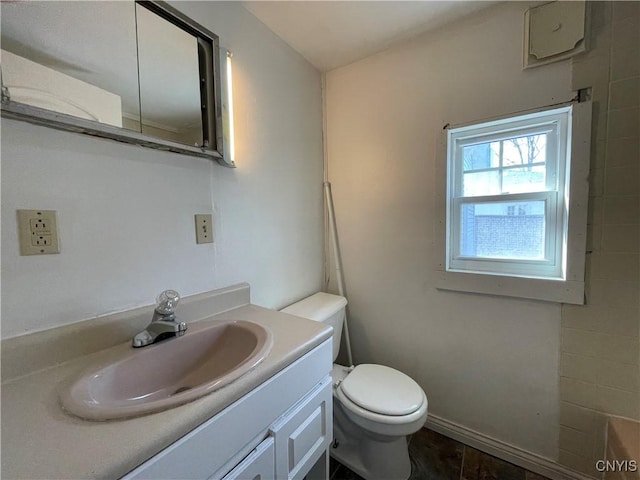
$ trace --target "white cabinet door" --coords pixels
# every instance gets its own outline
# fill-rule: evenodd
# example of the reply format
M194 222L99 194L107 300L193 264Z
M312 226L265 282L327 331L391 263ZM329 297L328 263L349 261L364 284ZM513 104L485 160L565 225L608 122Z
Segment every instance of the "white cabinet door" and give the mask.
M275 480L275 454L274 441L273 437L268 437L230 472L221 480Z
M276 470L276 477L280 480L295 480L302 479L327 449L332 438L332 394L331 377L326 377L323 381L274 424L271 431L275 438Z

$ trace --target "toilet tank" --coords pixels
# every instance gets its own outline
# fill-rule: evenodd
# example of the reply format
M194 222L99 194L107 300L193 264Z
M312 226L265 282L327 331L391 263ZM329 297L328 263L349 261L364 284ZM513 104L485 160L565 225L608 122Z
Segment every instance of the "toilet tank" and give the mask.
M313 295L291 305L281 310L282 312L320 322L333 326L333 360L335 361L338 355L345 316L345 308L347 304L346 298L341 296L321 292Z

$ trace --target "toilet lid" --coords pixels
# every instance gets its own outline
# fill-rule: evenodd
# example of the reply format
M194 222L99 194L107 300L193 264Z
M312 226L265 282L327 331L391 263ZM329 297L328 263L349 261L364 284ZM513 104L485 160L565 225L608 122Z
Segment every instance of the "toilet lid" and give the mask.
M341 382L340 387L342 391L352 402L369 411L380 414L394 416L408 415L418 410L424 401L424 395L422 389L413 379L399 371L386 366L371 364L363 364L358 366Z

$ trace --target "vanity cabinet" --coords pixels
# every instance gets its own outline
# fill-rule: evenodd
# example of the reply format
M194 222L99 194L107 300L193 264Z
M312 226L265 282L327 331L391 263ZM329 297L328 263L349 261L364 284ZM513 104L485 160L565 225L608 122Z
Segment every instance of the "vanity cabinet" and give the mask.
M328 448L332 438L332 389L331 385L332 343L329 339L266 381L125 476L124 480L143 479L193 479L234 480L303 479L313 468L313 477L327 478ZM171 415L170 410L157 415Z

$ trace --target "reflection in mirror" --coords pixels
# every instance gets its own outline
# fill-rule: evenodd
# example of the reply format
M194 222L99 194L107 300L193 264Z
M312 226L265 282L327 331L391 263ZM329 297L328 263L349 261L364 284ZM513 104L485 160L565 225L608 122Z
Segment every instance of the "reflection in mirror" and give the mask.
M110 1L94 2L35 1L31 2L3 2L1 24L2 54L0 58L3 85L12 101L123 128L123 118L130 116L139 117L138 78L136 48L135 4L131 2Z
M202 112L200 94L200 79L198 49L198 41L196 37L139 4L136 4L141 115L141 132L185 144L199 146L203 144ZM140 118L125 117L125 123L140 124Z
M215 159L225 166L235 166L229 155L228 135L223 130L223 92L218 37L166 3L159 1L28 1L4 2L0 1L2 50L0 60L2 87L2 115L6 117L144 146Z

